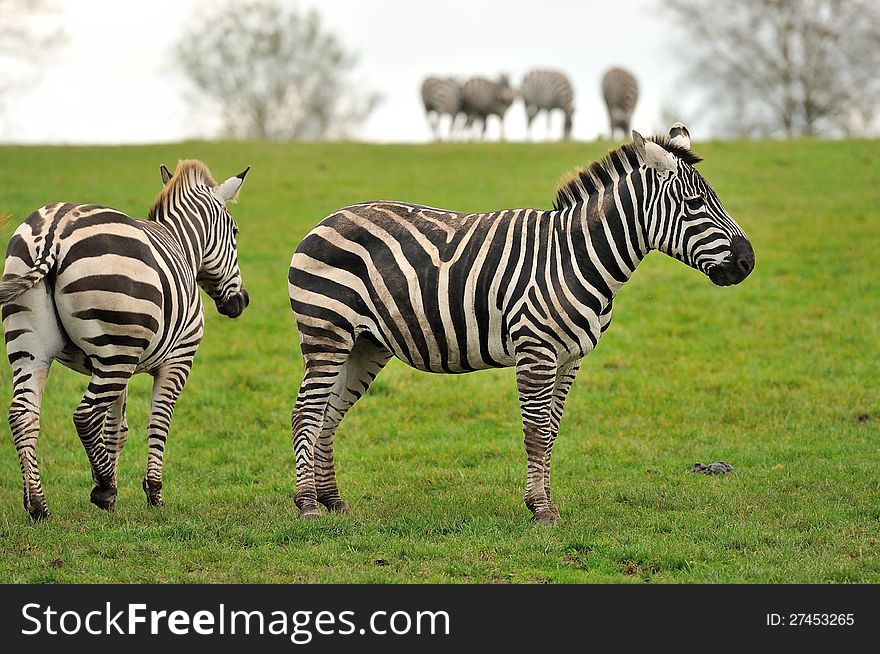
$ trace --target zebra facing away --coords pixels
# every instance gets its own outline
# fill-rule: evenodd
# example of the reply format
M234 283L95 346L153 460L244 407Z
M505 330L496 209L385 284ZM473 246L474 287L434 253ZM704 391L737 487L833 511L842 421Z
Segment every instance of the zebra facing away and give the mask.
M302 517L318 516L318 501L333 512L349 509L340 495L334 471L333 440L338 423L393 355L419 370L441 373L460 373L489 368L515 366L528 464L525 502L538 523L553 524L560 518L550 490L550 456L563 412L563 404L581 363L611 322L612 299L650 250L659 250L706 274L718 286L737 284L748 276L754 265L754 253L742 230L723 208L715 192L695 168L687 129L678 122L667 136L646 140L633 131L633 140L562 182L553 210L516 209L480 214L467 214L392 201L372 202L345 207L327 217L305 237L293 256L289 273L289 290L304 356L304 375L291 418L296 464L296 504Z
M574 108L573 104L574 98L573 90L570 82L566 75L558 71L550 70L533 70L526 74L521 85L520 94L526 109L528 134L531 135L532 122L540 111L545 111L547 116L548 134L550 129L552 111L558 109L562 111L564 116L563 136L567 140L571 135Z
M441 121L443 116L449 116L449 125L448 134L450 139L453 137L457 120L462 111L461 98L461 87L454 79L446 78L429 77L424 80L421 89L421 94L428 122L435 140L441 140Z
M50 204L35 211L16 229L9 243L0 293L7 351L13 377L13 393L8 419L23 475L25 508L35 521L49 516L36 458L41 399L51 362L56 361L92 378L72 420L88 455L95 484L90 501L102 509L113 510L117 493L117 461L128 435L125 408L129 378L136 372L149 372L154 378L148 437L148 462L143 487L150 505L161 505L163 454L174 406L187 378L205 325L199 287L206 291L222 315L238 317L250 302L238 265L236 242L237 227L225 204L236 197L248 170L217 185L204 163L182 160L173 175L162 165L163 188L145 220L135 220L114 209L98 205Z
M461 88L461 107L466 116L465 129L471 128L477 120L481 123L480 138L484 139L489 116L495 115L499 118L500 139L504 141L504 116L516 97L516 92L510 84L509 79L506 75L500 75L497 80L493 81L483 77L472 77Z
M615 132L620 129L624 137L629 133L632 116L638 99L638 86L636 78L629 72L621 68L612 68L605 73L602 82L602 90L609 117L610 131L610 138L614 139Z

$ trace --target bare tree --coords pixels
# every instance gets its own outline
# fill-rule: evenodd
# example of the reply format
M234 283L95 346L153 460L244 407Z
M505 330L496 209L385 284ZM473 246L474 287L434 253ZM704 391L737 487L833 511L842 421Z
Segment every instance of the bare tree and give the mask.
M355 88L348 76L356 62L356 57L345 51L333 35L324 31L318 14L313 10L303 14L274 0L239 1L219 6L210 1L210 10L200 11L175 46L174 53L185 74L197 91L216 105L222 113L225 135L235 138L256 138L277 140L339 138L366 118L378 102L378 96Z
M866 133L876 127L876 109L880 104L880 7L875 0L664 0L664 6L677 25L690 36L677 47L689 63L689 79L700 85L709 99L706 108L724 119L724 130L735 135L783 135L787 136Z

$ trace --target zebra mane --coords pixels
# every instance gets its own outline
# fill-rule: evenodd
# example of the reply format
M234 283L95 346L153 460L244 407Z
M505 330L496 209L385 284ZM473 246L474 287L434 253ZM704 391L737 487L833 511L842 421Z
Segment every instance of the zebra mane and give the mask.
M553 208L557 210L570 207L605 187L612 178L621 176L626 173L626 162L632 170L640 165L635 147L632 143L627 143L614 150L609 151L604 157L591 163L586 167L578 168L564 176L558 185ZM693 152L689 149L673 142L668 136L653 136L647 138L691 166L703 160Z
M197 186L216 186L217 184L206 165L198 160L179 160L172 176L161 191L152 204L148 214L148 220L155 220L158 211L164 204L169 195L179 187L185 190L191 189Z

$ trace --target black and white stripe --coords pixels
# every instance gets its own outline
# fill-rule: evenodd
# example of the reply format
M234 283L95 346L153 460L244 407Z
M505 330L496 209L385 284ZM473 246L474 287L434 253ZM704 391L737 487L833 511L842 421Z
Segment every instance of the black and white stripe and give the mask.
M461 87L457 81L451 78L428 77L423 82L421 89L421 94L428 122L435 140L441 140L441 121L444 116L449 116L448 136L451 140L455 132L455 127L459 116L462 112Z
M602 84L602 90L609 117L610 133L610 139L614 138L616 130L621 129L624 139L629 134L632 116L638 99L638 84L635 76L625 69L616 67L607 71L603 77Z
M475 123L480 122L480 138L484 138L487 126L488 118L493 115L498 117L499 121L501 140L504 140L504 116L516 97L516 92L512 87L506 75L502 75L495 81L482 77L473 77L466 81L461 90L462 109L466 116L465 128L471 128Z
M564 116L564 123L563 134L566 139L570 138L574 108L574 95L571 83L566 75L559 71L538 69L530 71L524 78L520 88L520 93L526 109L528 134L531 135L532 122L540 111L545 111L547 115L548 133L550 128L552 110L561 110Z
M148 464L143 486L150 505L161 505L163 454L174 406L190 372L194 355L203 335L203 309L199 285L210 295L221 314L236 318L249 303L237 262L236 225L225 205L241 188L247 170L218 186L202 162L182 160L173 176L162 166L164 188L152 207L148 220L134 220L119 211L99 205L50 204L38 209L17 228L9 243L0 294L7 352L13 375L13 393L8 419L23 475L25 508L35 521L49 516L36 457L41 398L51 363L55 360L92 378L74 414L75 427L88 455L95 484L90 500L103 509L115 508L117 460L128 436L125 409L129 377L145 371L154 377L148 439Z
M528 460L526 503L539 523L555 523L559 515L550 495L549 456L557 434L565 399L583 357L591 351L611 321L612 299L649 251L656 248L709 275L716 284L738 283L749 274L755 260L750 244L696 169L685 133L677 131L675 138L636 139L569 178L559 190L554 210L514 209L482 214L465 214L398 202L373 202L348 206L328 216L305 237L293 256L288 278L291 303L297 321L304 360L304 376L292 415L297 482L295 501L303 517L318 516L318 501L330 510L347 511L338 489L333 462L333 436L339 422L393 355L417 369L440 373L460 373L487 368L515 366Z

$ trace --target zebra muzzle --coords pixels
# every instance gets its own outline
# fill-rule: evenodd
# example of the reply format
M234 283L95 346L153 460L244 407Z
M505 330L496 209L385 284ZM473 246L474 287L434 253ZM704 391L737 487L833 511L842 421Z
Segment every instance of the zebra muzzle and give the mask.
M720 286L727 286L739 284L751 273L755 265L755 256L753 248L747 239L735 236L731 243L731 254L725 263L712 267L707 274L713 283Z
M232 295L224 301L216 302L216 308L220 314L232 318L237 318L249 304L249 294L247 290L243 288L240 292Z

